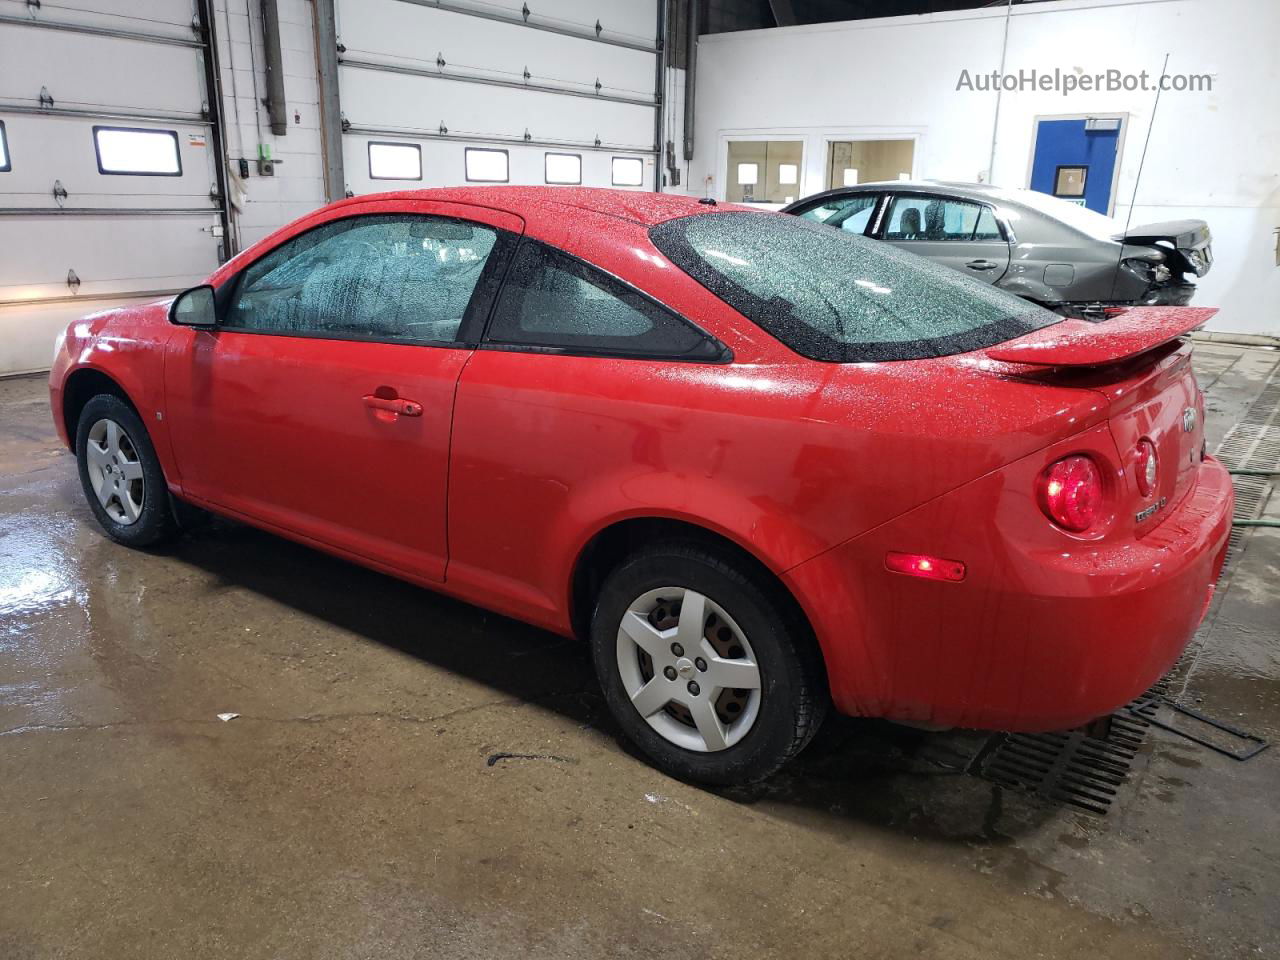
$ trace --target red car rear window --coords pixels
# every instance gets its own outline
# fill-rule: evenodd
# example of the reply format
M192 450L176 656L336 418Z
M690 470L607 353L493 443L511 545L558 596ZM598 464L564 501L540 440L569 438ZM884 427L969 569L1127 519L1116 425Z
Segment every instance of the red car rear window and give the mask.
M896 361L944 356L985 348L1061 321L1062 317L1022 299L895 247L792 216L745 212L726 212L694 215L667 221L649 231L654 245L690 276L792 349L811 359L836 362Z

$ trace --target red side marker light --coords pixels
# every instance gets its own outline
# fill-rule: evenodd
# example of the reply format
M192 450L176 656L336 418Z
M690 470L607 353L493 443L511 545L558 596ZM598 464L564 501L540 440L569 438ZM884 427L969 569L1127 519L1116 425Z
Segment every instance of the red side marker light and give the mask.
M886 553L885 566L890 571L927 579L957 582L964 580L966 569L963 562L928 555L891 552Z

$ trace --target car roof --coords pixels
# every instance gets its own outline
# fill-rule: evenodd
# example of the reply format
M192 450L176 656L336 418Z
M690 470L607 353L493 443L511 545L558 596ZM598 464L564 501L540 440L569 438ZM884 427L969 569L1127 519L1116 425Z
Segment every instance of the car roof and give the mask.
M733 204L705 204L695 197L680 195L602 188L544 186L486 186L435 188L358 196L344 202L353 203L384 199L431 200L479 205L520 215L547 211L548 205L562 215L567 207L649 226L685 216L728 209L742 212L751 208Z
M854 185L838 187L802 198L797 203L808 201L817 197L845 195L862 192L883 192L889 190L899 190L925 192L942 192L959 196L1008 198L1010 191L989 184L936 180L889 180L885 181L868 181Z

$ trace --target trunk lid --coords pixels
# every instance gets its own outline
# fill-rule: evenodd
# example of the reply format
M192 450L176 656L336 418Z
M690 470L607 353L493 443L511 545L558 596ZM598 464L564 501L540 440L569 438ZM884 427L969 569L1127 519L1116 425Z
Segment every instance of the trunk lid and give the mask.
M1172 266L1183 272L1193 272L1197 277L1207 274L1212 263L1211 235L1207 222L1197 219L1183 219L1135 226L1115 235L1112 239L1128 244L1173 248L1178 257L1170 257Z
M1114 239L1134 243L1151 243L1166 240L1180 247L1194 248L1208 246L1212 240L1207 222L1197 219L1185 219L1133 226L1116 235Z
M1120 528L1140 537L1157 527L1193 486L1196 466L1202 461L1204 440L1202 399L1191 368L1191 348L1178 339L1216 314L1215 308L1134 308L1106 322L1066 321L985 351L993 359L1032 366L1023 375L1038 381L1093 390L1106 398L1108 423L1123 469L1117 496ZM1156 484L1150 495L1143 495L1138 483L1139 443L1147 440L1155 447L1157 463Z
M1111 400L1109 426L1125 471L1119 503L1132 505L1132 509L1120 511L1120 522L1141 537L1158 525L1193 487L1195 471L1202 459L1204 442L1202 399L1192 371L1190 346L1183 345L1126 378L1100 389ZM1138 485L1138 444L1146 439L1155 446L1157 462L1156 484L1150 495L1143 496Z

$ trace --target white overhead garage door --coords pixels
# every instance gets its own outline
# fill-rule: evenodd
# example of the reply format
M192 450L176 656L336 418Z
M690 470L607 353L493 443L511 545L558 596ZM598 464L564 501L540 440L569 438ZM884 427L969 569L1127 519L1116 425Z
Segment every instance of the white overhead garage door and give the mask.
M193 26L195 0L77 0L73 5L0 0L0 269L0 374L48 368L55 336L69 320L106 306L155 298L196 283L219 265L222 232L212 129L208 120L204 46Z
M347 190L354 194L473 182L552 183L654 190L657 0L540 0L492 2L457 0L338 0L336 10L340 62L339 82L344 134L344 165Z

